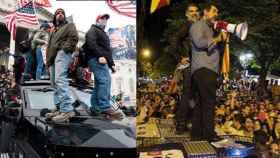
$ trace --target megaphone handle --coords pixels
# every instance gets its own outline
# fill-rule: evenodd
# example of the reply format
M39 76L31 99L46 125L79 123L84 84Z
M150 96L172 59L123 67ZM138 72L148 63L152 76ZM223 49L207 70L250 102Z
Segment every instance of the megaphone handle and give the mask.
M229 39L230 35L231 34L227 33L226 44L229 44Z
M227 31L223 31L221 32L222 36L222 42L224 42L228 43L229 41L229 33Z

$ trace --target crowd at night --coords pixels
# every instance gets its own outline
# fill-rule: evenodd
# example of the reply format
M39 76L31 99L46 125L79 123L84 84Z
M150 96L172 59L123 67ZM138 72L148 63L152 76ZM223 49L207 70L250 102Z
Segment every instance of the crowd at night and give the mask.
M267 86L264 92L258 92L259 88L257 82L253 80L229 80L231 81L221 84L217 92L217 104L215 108L215 131L219 136L230 135L249 137L257 143L261 144L265 144L265 148L275 154L280 154L280 103L279 97L280 93L280 87L277 83L277 80L267 80ZM143 120L141 120L143 124L151 118L174 119L177 103L178 105L178 93L170 93L171 85L171 80L163 80L165 81L142 83L138 88L139 94L138 101L138 113L146 113L147 117Z

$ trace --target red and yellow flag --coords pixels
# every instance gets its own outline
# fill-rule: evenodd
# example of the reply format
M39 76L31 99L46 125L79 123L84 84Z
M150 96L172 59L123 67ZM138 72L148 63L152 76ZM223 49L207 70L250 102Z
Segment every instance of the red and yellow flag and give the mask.
M221 67L222 71L221 69L223 76L224 74L224 77L226 80L230 78L229 77L228 74L229 76L230 66L230 59L229 44L229 34L226 41L226 43L223 56L222 65L222 69Z
M151 4L150 13L152 13L156 11L158 9L162 7L166 6L170 4L170 0L152 0Z

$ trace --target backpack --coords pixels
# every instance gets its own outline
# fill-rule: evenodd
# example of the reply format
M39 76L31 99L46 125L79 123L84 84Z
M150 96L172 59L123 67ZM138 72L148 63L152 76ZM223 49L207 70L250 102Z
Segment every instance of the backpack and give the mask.
M79 66L84 68L88 67L88 62L87 64L88 60L87 55L85 51L84 50L84 44L79 50L78 61L79 65L78 63Z

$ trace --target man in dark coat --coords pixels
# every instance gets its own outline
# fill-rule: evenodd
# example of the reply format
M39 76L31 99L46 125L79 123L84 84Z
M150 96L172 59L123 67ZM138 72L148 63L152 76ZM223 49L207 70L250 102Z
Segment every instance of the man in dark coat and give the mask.
M192 103L191 85L191 81L190 66L185 67L187 68L182 69L179 73L181 73L182 79L180 84L182 84L182 89L180 95L180 99L177 106L176 111L175 117L176 123L176 132L177 134L181 134L186 131L187 131L187 122L191 123L190 122L191 116L191 111L192 111L190 103ZM171 46L173 50L178 52L179 51L179 47L184 45L184 43L187 43L187 46L189 51L187 55L191 57L190 49L191 50L189 35L189 30L192 24L199 19L199 10L198 6L194 4L190 4L186 9L185 16L186 16L186 20L183 25L173 37L171 40ZM186 60L186 58L183 58L183 60ZM183 61L183 63L186 62L186 61Z
M78 33L74 24L72 23L67 23L65 13L63 9L57 9L55 13L53 23L55 27L53 32L51 33L49 43L47 50L47 59L46 66L50 68L50 75L52 84L55 88L54 97L54 102L57 108L52 112L46 114L46 117L51 118L52 121L58 123L63 122L67 122L71 117L75 116L75 113L72 104L74 102L70 94L69 86L68 73L68 69L70 64L72 60L72 53L75 51L76 45L78 42Z
M115 111L112 107L110 103L111 95L111 76L109 71L109 67L115 73L115 65L112 57L112 53L110 45L110 41L108 36L104 30L110 15L106 14L102 14L104 15L99 15L96 19L96 24L91 26L90 30L86 34L86 41L83 47L84 50L88 59L88 65L90 69L94 75L94 88L92 92L90 112L93 114L104 114L107 116L114 118L118 118L118 119L123 117L122 111Z

